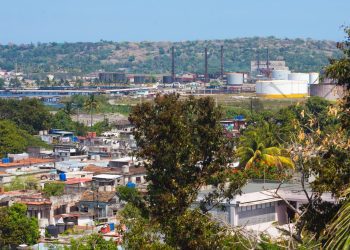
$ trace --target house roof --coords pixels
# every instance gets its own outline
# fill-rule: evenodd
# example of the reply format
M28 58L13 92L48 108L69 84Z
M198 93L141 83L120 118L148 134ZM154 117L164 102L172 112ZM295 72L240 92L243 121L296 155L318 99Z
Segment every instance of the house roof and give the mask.
M87 190L89 191L85 191L82 196L81 201L96 201L108 203L110 201L116 196L116 193L114 192L101 192L93 191Z
M133 175L146 174L146 170L143 166L137 167L132 167L134 166L129 167L129 173L123 173L121 168L105 167L99 167L92 164L91 164L87 166L82 170L92 172L96 174L106 174L119 175L128 176Z
M101 174L93 176L93 179L107 179L111 180L120 179L118 178L122 177L122 175L118 175L106 174Z
M68 178L64 183L67 185L79 184L82 183L91 182L92 180L92 178Z
M0 163L0 167L6 168L11 167L23 166L27 166L46 163L50 163L54 162L54 159L50 159L34 158L26 158L28 159L19 160L14 162L8 163Z

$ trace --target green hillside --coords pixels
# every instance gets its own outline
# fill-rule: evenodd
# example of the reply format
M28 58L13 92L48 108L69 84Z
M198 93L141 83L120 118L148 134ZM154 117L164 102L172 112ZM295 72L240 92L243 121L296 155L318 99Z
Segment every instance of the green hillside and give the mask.
M204 47L208 46L209 56L209 73L219 72L220 66L220 46L224 44L225 52L225 71L248 71L250 67L250 61L256 59L258 48L261 52L261 59L265 59L265 49L269 47L271 60L284 59L292 71L319 71L323 66L328 65L328 57L337 57L341 54L336 48L336 43L331 41L322 41L307 39L280 39L273 37L260 38L254 37L220 40L201 41L167 42L120 42L102 41L94 43L89 42L67 43L47 43L16 45L0 45L0 69L13 70L17 64L17 69L28 73L57 72L87 73L99 70L114 71L120 68L126 68L132 73L165 73L170 71L171 60L170 55L170 48L174 45L176 49L176 72L191 72L202 73L204 65Z

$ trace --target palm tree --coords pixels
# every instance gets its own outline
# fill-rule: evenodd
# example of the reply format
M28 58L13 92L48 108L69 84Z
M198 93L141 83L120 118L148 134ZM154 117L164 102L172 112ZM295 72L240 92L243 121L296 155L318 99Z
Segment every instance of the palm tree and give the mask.
M69 116L73 115L74 113L75 115L75 107L73 102L72 101L68 101L64 103L64 105L63 109L64 113L68 115Z
M263 135L257 133L259 132L252 130L254 131L249 131L240 137L239 144L240 145L237 150L237 155L239 159L240 163L240 167L244 168L248 168L261 161L263 161L266 165L271 166L276 166L282 168L293 169L294 165L292 161L285 150L281 148L275 146L271 146L267 143L264 142ZM265 170L264 172L264 180L265 178Z
M99 105L99 103L97 99L96 99L94 94L89 95L89 98L85 101L84 105L86 109L89 109L91 118L90 121L90 127L92 127L93 121L93 111L98 109Z
M324 249L328 250L333 249L350 249L350 233L349 235L350 227L350 197L349 199L350 192L350 188L347 188L344 192L342 196L344 197L348 197L344 202L340 209L334 218L332 222L328 228L326 236L328 239L325 245Z

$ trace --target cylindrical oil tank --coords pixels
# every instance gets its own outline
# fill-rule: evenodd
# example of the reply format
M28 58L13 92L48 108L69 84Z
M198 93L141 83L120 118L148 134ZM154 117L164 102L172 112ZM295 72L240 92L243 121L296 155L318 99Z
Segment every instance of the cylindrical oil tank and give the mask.
M172 83L173 81L172 76L163 76L163 83L167 84L168 83Z
M309 75L309 84L319 84L319 73L315 72L310 72Z
M137 84L141 84L145 83L145 76L143 75L136 75L138 76L134 76L134 83Z
M230 85L241 85L243 84L244 76L243 78L244 74L243 73L235 72L231 73L227 73L226 76L227 74L227 84Z
M57 223L56 225L58 229L58 233L61 234L65 231L65 223L61 222L63 223Z
M65 225L65 230L72 229L73 229L75 224L73 223L75 222L67 222Z
M303 81L281 80L262 80L256 82L256 92L257 96L269 98L303 98L307 96L308 94L308 86L307 82Z
M288 76L288 80L297 81L303 81L307 83L309 83L309 74L307 73L290 73Z
M56 238L58 237L58 228L54 225L50 225L46 227L47 233L52 236Z
M332 100L333 101L343 97L345 93L344 91L344 87L333 84L313 84L311 85L310 86L310 96L317 96L322 97L328 100Z
M277 80L288 80L288 76L291 72L288 70L273 70L272 73L272 79Z

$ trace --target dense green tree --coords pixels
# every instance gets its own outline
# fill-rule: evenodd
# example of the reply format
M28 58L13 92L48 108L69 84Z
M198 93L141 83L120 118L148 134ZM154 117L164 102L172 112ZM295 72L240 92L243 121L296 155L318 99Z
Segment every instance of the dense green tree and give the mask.
M36 218L27 218L27 207L23 204L16 204L16 203L9 207L0 207L0 245L1 249L13 249L19 245L22 244L32 245L36 243L39 237L39 228L38 223Z
M97 135L101 135L103 132L108 131L112 128L111 127L107 118L105 118L105 119L99 122L97 122L89 129L97 133Z
M41 130L48 129L51 116L47 108L43 104L42 102L34 98L25 98L21 100L7 99L0 99L0 119L6 119L10 120L14 122L21 128L27 131L32 134Z
M113 250L117 249L117 243L112 240L105 240L102 235L94 233L94 234L89 235L81 238L75 239L71 239L70 245L69 247L65 247L65 249L76 250Z
M51 120L50 121L50 125L53 129L54 128L62 129L70 131L75 131L77 135L81 136L86 134L87 130L88 130L86 126L83 124L78 122L74 122L70 116L63 110L59 110L53 115Z
M343 124L343 126L346 130L350 131L350 93L349 95L350 87L350 31L350 27L345 27L344 30L347 36L344 41L337 44L338 48L342 51L342 56L338 59L331 59L329 64L325 69L325 73L326 77L333 79L337 82L337 84L344 87L345 93L344 97L342 101L342 116L340 117Z
M165 241L169 243L178 236L174 227L181 216L186 216L189 207L196 199L200 188L205 185L213 185L213 192L208 195L205 200L209 206L216 200L220 198L228 199L238 192L245 181L241 179L230 182L231 174L228 164L232 159L232 144L225 138L223 129L219 122L222 116L220 110L216 108L214 100L210 98L204 98L196 99L192 97L181 101L178 95L173 94L164 96L158 95L153 103L143 103L135 107L129 119L135 126L134 134L139 147L136 156L145 160L143 164L147 171L148 192L145 198L151 219L158 222L165 236ZM197 232L198 234L193 233L189 238L185 238L182 244L186 245L185 241L196 241L193 237L204 238L211 233L206 230ZM182 247L171 242L172 247ZM204 218L198 220L205 222ZM205 204L200 208L206 208ZM231 185L225 187L227 183Z
M65 184L64 183L54 182L49 182L44 184L43 192L46 197L55 196L59 196L63 195L64 191Z
M264 178L274 176L277 178L279 174L283 176L285 172L294 168L294 165L287 152L283 149L276 146L270 146L277 143L272 139L273 135L269 136L268 133L263 133L264 130L261 128L247 131L239 138L238 147L236 152L238 159L240 163L240 167L246 170L250 170L259 171L258 176L251 176L255 178L259 176ZM276 173L269 173L275 169ZM270 132L268 129L267 132Z
M37 190L39 187L39 181L36 177L32 176L27 176L29 177L17 177L13 179L9 185L5 186L5 189L10 191L15 190Z
M350 187L342 194L345 199L343 204L338 212L334 217L332 222L327 230L327 233L324 238L328 240L325 245L325 250L338 249L350 249L350 233L349 235L350 229L350 197L349 199L350 191Z
M47 147L46 143L42 142L39 138L32 136L25 131L17 127L13 122L6 120L0 120L0 157L5 157L7 153L21 153L25 152L28 146L40 146Z
M0 89L3 89L5 85L5 82L3 78L0 78Z

